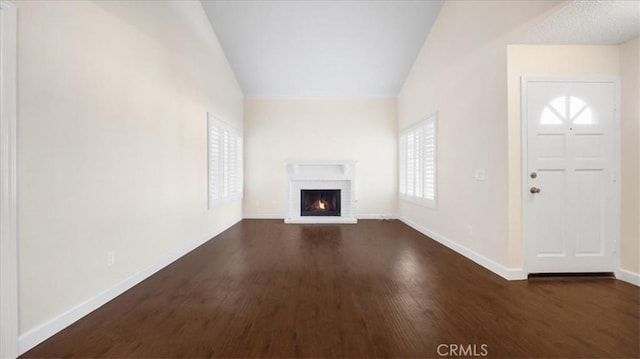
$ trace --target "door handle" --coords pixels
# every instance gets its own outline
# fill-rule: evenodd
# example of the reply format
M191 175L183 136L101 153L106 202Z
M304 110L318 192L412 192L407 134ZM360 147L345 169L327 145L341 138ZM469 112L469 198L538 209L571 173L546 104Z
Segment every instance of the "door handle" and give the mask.
M540 193L540 188L535 187L531 187L530 189L530 193L534 194L539 193Z

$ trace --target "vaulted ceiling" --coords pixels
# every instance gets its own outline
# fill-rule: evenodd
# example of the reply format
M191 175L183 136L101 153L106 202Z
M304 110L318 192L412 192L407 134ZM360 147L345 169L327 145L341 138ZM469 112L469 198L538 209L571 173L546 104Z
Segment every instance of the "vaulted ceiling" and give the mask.
M366 97L373 96L388 97L397 96L443 4L442 0L346 0L338 1L324 0L306 1L278 0L231 1L215 0L201 0L202 5L221 44L246 97ZM530 30L520 43L583 44L618 44L638 36L640 25L640 2L636 0L572 0Z
M203 6L244 92L247 97L265 96L309 97L316 96L338 97L345 96L397 96L404 81L438 13L443 1L212 1L202 0Z

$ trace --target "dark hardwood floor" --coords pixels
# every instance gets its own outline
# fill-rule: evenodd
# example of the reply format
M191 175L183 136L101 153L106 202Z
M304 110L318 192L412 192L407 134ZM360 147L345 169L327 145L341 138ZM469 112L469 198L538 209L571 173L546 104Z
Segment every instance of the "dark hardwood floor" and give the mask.
M397 221L361 221L356 225L285 225L279 220L244 220L233 227L25 354L24 358L47 357L248 357L438 357L442 354L485 354L489 357L639 357L639 291L637 287L613 279L590 279L507 281ZM465 352L441 344L463 345Z

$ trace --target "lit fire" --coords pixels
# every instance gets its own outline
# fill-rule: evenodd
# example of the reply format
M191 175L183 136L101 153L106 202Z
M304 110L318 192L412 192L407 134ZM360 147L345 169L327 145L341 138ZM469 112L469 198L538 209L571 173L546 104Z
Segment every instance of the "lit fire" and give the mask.
M315 202L313 206L315 210L323 210L321 211L327 210L328 206L328 202L320 199Z

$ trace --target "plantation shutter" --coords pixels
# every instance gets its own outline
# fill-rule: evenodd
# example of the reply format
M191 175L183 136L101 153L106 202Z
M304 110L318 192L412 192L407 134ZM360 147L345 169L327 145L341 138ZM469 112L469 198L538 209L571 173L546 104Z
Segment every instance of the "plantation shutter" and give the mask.
M436 136L435 115L423 120L401 132L399 140L399 191L402 198L411 199L424 200L429 206L435 206L436 182Z
M242 138L240 134L236 134L235 139L236 157L235 162L235 179L234 184L235 182L234 194L240 198L242 198L243 194L243 145Z
M223 200L228 199L237 199L242 198L243 188L242 157L242 137L239 131L227 124L209 115L208 122L208 162L209 168L208 172L209 202L210 207Z
M407 159L408 143L408 139L406 135L401 135L399 143L399 175L399 190L400 194L407 195Z
M430 121L425 124L423 132L424 140L424 158L422 166L423 170L424 187L423 198L431 200L435 200L435 170L436 158L435 135L435 121Z
M220 135L220 127L215 125L214 120L210 118L208 121L208 145L209 149L208 154L208 181L209 201L210 205L220 200L221 195L220 192L219 179L221 176L221 165L220 160L221 156Z

